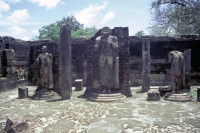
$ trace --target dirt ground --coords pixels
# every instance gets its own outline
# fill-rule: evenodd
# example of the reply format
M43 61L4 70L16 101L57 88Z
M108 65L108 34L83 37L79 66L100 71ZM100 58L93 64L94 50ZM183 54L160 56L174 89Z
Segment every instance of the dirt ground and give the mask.
M74 91L73 87L73 95L71 100L62 101L58 98L51 100L33 100L29 98L25 99L18 99L18 94L17 89L12 90L0 93L0 131L1 133L6 123L7 117L13 114L17 114L23 117L28 121L29 127L26 133L77 133L81 132L96 133L114 133L151 132L164 132L169 133L181 132L190 133L188 132L196 133L200 132L200 103L195 100L188 102L174 102L166 101L162 99L159 101L147 101L147 93L138 93L141 89L141 87L132 87L131 89L133 96L125 99L121 101L113 102L92 102L82 98L77 98L83 94L85 89L85 87L83 91ZM32 96L37 86L28 86L29 91L29 95Z

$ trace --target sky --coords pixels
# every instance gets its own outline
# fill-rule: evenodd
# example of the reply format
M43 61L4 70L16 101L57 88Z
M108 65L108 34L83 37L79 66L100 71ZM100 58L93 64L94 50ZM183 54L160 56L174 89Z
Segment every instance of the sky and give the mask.
M152 0L0 0L0 36L11 36L18 39L26 40L30 40L35 37L39 35L38 30L42 27L63 19L61 18L73 15L80 23L84 24L84 28L94 26L99 29L105 26L112 28L117 27L129 27L129 35L133 35L139 31L143 30L147 36L148 32L147 27L149 27L151 22L151 16L149 12L150 6Z

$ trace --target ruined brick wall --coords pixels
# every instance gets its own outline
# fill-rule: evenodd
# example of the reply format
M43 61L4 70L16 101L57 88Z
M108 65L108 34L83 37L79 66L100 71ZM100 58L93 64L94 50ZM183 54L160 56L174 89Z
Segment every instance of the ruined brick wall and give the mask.
M42 46L47 46L47 52L52 54L53 56L53 79L55 87L54 89L59 92L60 92L59 81L59 43L55 43L48 40L41 40L37 41L34 41L28 42L31 47L29 48L31 49L30 56L30 73L29 78L30 82L34 85L37 85L38 79L38 68L36 65L35 61L39 54L42 53ZM74 84L74 81L77 79L83 79L83 80L85 84L87 76L86 69L86 64L87 66L86 57L86 44L84 40L87 40L83 38L77 38L71 40L72 56L72 68L71 66L72 72L72 84Z
M170 65L168 61L168 57L167 56L169 52L173 50L177 50L183 52L188 49L191 49L191 65L192 73L195 71L200 71L198 68L200 67L200 61L196 58L200 56L199 48L200 50L200 36L196 35L184 35L178 38L166 36L161 36L157 37L153 36L146 36L142 37L130 36L129 38L130 44L129 42L130 48L130 74L131 84L134 85L142 85L142 39L145 38L150 38L150 42L151 68L151 72L150 76L151 80L151 85L169 85L171 77L170 76Z
M29 73L28 72L29 70L29 66L30 56L29 58L30 52L30 47L27 42L22 40L16 39L12 37L6 36L2 36L4 37L0 37L0 91L2 91L15 88L20 86L24 86L27 83L27 77L26 78L26 79L19 79L17 73L15 72L16 70L23 69L25 73ZM2 52L6 49L13 49L15 52L15 57L13 60L7 61L5 57L5 52ZM14 71L9 77L8 78L7 72L8 74L7 69L12 67L12 71ZM25 74L24 76L28 76Z
M127 96L131 96L130 87L129 76L130 72L129 59L130 54L129 49L129 41L128 36L129 38L129 32L127 27L124 28L120 27L115 27L112 31L112 35L117 37L118 38L119 52L119 78L120 86L119 91L126 95ZM87 61L87 80L86 87L85 96L89 96L92 93L96 91L100 91L100 79L99 60L99 53L95 53L94 50L94 46L96 37L100 36L100 31L98 31L94 36L87 40L87 57L86 55Z
M72 61L71 65L73 66L71 66L72 72L72 85L74 85L74 81L77 79L83 79L83 84L86 85L87 71L87 58L86 60L87 52L87 39L83 38L72 38L71 42L72 54Z

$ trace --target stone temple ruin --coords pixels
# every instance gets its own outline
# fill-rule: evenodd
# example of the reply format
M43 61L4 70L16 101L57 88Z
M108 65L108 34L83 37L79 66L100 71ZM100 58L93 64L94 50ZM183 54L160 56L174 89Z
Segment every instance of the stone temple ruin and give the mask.
M140 37L134 36L129 36L128 27L117 27L111 30L112 35L118 38L119 54L119 86L120 92L127 96L131 96L130 87L133 86L138 86L148 84L151 86L165 86L170 84L170 64L168 61L168 53L173 50L177 50L184 53L185 61L185 80L186 86L189 86L191 79L191 72L195 82L198 82L198 73L200 64L197 57L198 57L200 53L198 52L200 40L199 35L183 35L178 38L166 36L161 36L157 37L153 36L144 36ZM25 41L6 36L0 37L0 55L1 59L0 70L0 91L4 91L28 84L34 85L38 85L38 69L36 65L36 59L41 52L43 46L47 46L47 52L52 54L53 58L52 67L53 65L53 73L54 91L60 93L61 89L59 83L59 73L60 53L59 42L55 43L48 40L30 41ZM71 75L72 79L71 81L74 86L75 79L83 79L83 83L86 88L84 95L88 96L96 89L100 88L100 74L98 64L98 58L99 54L94 52L95 39L101 35L101 30L89 39L81 38L71 38ZM143 81L145 70L142 69L148 69L147 75L149 76L149 83ZM146 48L143 49L143 45L147 45L149 53L147 55L143 55ZM147 64L144 62L147 58Z
M81 97L89 99L93 101L113 101L123 99L126 97L134 97L137 93L133 95L131 91L131 87L142 86L140 92L143 93L148 92L148 101L156 101L160 99L160 96L165 96L164 100L179 101L190 101L192 97L188 94L191 85L198 85L199 83L200 62L198 58L200 55L200 35L182 35L181 37L157 36L129 36L129 31L128 27L116 27L110 30L107 26L106 32L104 28L99 30L95 35L88 39L82 37L78 38L70 38L70 31L68 25L64 25L61 29L60 38L60 42L55 43L49 40L25 41L6 36L0 37L0 92L18 88L23 91L23 85L26 90L25 93L27 93L27 86L33 85L38 87L35 93L35 99L42 99L46 97L56 96L55 94L60 95L62 100L71 99L72 91L72 86L79 86L81 91L84 85L86 88ZM50 62L50 67L52 72L52 76L46 68L49 68L45 62ZM54 85L51 87L43 87L50 82ZM42 77L42 73L46 73L48 80ZM198 100L200 90L197 87L197 98ZM178 71L179 71L179 67L182 74L173 74ZM170 62L170 58L174 59L175 65L173 67L173 61ZM159 89L150 90L158 85ZM169 58L169 55L173 50L174 54ZM38 64L46 67L44 68L38 66ZM43 55L40 53L43 53L44 49L46 50ZM117 86L109 85L113 83ZM99 48L101 44L103 48ZM52 81L49 80L50 76ZM172 68L174 71L172 74ZM101 50L96 50L98 48Z

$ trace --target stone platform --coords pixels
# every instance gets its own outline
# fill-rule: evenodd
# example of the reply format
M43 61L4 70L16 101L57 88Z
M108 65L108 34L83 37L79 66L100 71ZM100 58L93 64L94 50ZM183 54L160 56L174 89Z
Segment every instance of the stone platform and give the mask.
M33 99L38 100L46 100L51 99L57 96L58 94L55 92L51 90L38 90L37 92L36 90L34 97L33 95Z
M181 92L179 93L169 93L165 95L164 100L170 101L181 102L186 102L191 101L191 97L189 93L185 92Z
M107 94L103 94L93 93L93 95L89 97L89 100L97 102L109 102L121 100L127 97L125 96L121 93L115 93Z

